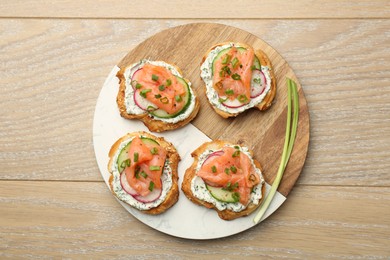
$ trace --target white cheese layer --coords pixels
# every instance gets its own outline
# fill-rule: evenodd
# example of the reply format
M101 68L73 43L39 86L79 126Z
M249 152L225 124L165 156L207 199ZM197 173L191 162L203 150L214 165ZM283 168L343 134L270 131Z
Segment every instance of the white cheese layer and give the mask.
M212 105L220 110L224 111L228 113L240 113L261 103L269 91L271 87L271 77L269 72L270 68L266 66L261 66L261 70L266 78L266 85L265 89L262 94L254 98L251 98L249 103L237 108L233 108L225 106L220 102L220 98L217 93L213 86L213 74L212 70L213 62L218 53L224 50L233 46L238 47L243 47L234 43L230 43L225 45L219 46L214 49L210 52L205 60L200 67L201 71L201 77L204 82L206 86L206 95L209 101Z
M223 202L215 199L208 190L205 183L201 177L195 176L191 182L191 190L194 196L199 199L212 204L220 211L227 209L235 212L239 212L245 210L247 206L242 204L239 202L231 203L227 202ZM240 151L246 154L249 158L251 163L254 167L260 179L260 183L254 187L251 193L249 203L257 205L262 197L262 186L264 185L265 181L260 170L256 167L247 147L231 146L235 148L238 147ZM221 149L215 150L209 149L203 153L199 156L199 160L195 171L199 171L202 165L209 155Z
M140 69L146 64L150 64L163 67L169 70L173 75L182 78L184 77L179 73L175 67L169 64L162 61L152 61L145 59L142 60L133 64L126 69L124 73L125 81L125 101L126 111L128 114L139 115L147 113L149 117L153 117L155 120L159 120L168 123L176 123L186 119L190 116L195 107L195 96L193 91L191 87L191 83L187 82L190 88L191 98L189 106L186 111L173 118L160 118L154 115L151 115L146 111L137 106L134 100L134 93L135 91L131 84L131 80L135 72Z
M127 144L133 140L132 138L126 140L121 143L113 158L113 162L111 170L113 175L113 180L112 184L113 188L113 191L119 199L140 210L148 210L156 207L160 205L165 199L173 184L172 177L172 170L169 161L166 161L161 178L162 184L162 192L159 198L152 202L147 203L141 202L137 200L123 189L120 180L120 174L118 170L117 160L119 155L121 151Z

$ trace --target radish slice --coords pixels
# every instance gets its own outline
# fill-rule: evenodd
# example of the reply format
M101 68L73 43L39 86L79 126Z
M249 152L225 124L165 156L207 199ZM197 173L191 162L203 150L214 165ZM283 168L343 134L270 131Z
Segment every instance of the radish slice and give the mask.
M213 157L217 156L221 156L225 153L221 150L220 151L216 151L208 155L208 156L202 164L202 166L210 159Z
M136 89L135 87L137 83L136 76L136 74L142 70L142 68L141 68L137 70L133 73L131 80L131 84L134 89Z
M251 86L251 98L254 98L260 95L264 92L266 85L266 80L265 76L262 71L261 71L257 69L255 71L254 69L252 73Z
M243 106L247 104L244 104L239 101L240 100L235 99L233 100L227 99L226 101L222 102L223 105L229 108L238 108Z
M136 89L134 92L134 101L137 106L146 111L149 111L158 109L158 107L154 104L145 98L140 95L140 89Z
M146 196L134 196L135 199L143 203L148 203L156 201L161 195L162 193L162 189L158 189L154 188L153 191Z
M120 182L123 190L127 192L129 194L133 196L133 197L137 195L137 193L130 185L127 180L125 172L122 172L120 176Z

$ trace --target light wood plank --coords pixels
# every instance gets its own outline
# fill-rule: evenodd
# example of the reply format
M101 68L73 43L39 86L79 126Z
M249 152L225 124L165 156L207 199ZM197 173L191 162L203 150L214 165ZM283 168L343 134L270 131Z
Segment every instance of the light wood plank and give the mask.
M110 1L94 1L90 0L82 1L67 0L57 1L42 0L37 2L32 0L22 1L4 1L0 7L0 15L4 17L26 17L95 18L178 18L186 19L193 18L211 18L228 19L251 18L385 18L389 18L390 8L388 1L384 0L364 1L352 2L347 0L339 1L285 1L281 0L271 1L262 1L250 0L237 2L233 1L207 1L203 0L194 2L189 0L179 1L144 1L138 0L129 2L123 0L115 1L115 5Z
M95 160L92 143L92 124L94 108L101 87L110 70L126 53L148 37L164 29L195 21L191 20L65 20L55 19L33 20L1 19L0 24L1 31L0 44L0 132L0 179L90 180L101 180ZM389 185L390 149L390 85L389 20L345 20L341 21L325 20L239 20L233 21L215 20L244 29L263 39L281 53L291 66L301 82L309 106L311 129L309 153L304 170L298 182L302 184L355 185Z
M68 257L72 258L87 257L133 257L173 259L189 257L195 253L202 257L219 258L228 256L234 258L243 256L247 257L303 258L369 258L383 259L390 254L388 243L390 236L390 221L388 217L390 196L390 188L359 188L315 186L298 186L279 210L267 220L254 228L234 236L216 240L200 241L180 239L163 234L146 226L135 219L123 209L110 193L104 183L69 182L46 182L0 181L0 254L1 258Z

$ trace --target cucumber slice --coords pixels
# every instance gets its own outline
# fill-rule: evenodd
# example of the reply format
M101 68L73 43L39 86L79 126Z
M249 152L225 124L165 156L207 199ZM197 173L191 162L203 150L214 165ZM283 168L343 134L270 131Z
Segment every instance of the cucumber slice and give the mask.
M131 143L131 141L125 146L124 146L120 152L120 153L117 160L118 170L120 174L124 169L125 169L127 164L126 165L126 160L130 159L128 154Z
M230 51L231 47L225 49L221 51L220 51L214 59L212 63L212 75L214 75L215 68L215 64L217 60L218 60L223 57L222 56ZM260 70L261 66L260 62L256 55L255 55L254 59L253 64L254 65L256 69ZM242 47L237 47L237 50L241 52L247 51L246 50L246 49Z
M132 142L130 141L128 144L123 147L119 154L117 161L118 169L119 173L121 173L127 166L131 166L128 164L132 163L128 153ZM159 143L153 139L146 137L141 137L141 141L146 144L148 144L152 146L159 145ZM127 161L127 160L129 160L131 161Z
M224 189L221 187L216 187L210 186L206 184L206 188L215 199L222 202L235 203L239 201L239 196L237 192L232 191L228 191Z
M156 117L161 118L173 118L185 112L189 106L191 102L191 95L190 88L186 81L182 78L178 77L176 77L179 83L185 87L185 94L182 98L182 102L185 102L185 104L181 110L176 113L172 114L170 114L165 111L161 109L153 110L155 111L150 111L150 114Z

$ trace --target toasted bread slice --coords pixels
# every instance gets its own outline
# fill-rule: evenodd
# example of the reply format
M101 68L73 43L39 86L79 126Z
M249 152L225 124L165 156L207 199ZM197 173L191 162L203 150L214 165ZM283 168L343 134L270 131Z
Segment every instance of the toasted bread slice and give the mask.
M158 137L143 131L137 132L129 133L117 140L112 146L109 152L109 158L108 169L110 173L109 183L111 191L118 199L143 212L143 213L155 215L164 212L175 204L178 200L179 195L178 182L178 174L177 170L180 157L172 143L168 142L162 137ZM170 189L162 193L161 201L152 205L144 205L143 209L133 206L137 203L143 203L138 201L131 195L124 190L120 181L120 174L117 168L115 170L116 159L123 143L133 139L135 136L151 139L155 141L167 152L166 163L169 162L171 171L167 173L167 178L171 178L172 182ZM164 190L164 181L162 190Z
M221 150L224 146L228 145L233 146L231 143L219 140L208 142L203 144L195 150L191 154L194 159L193 163L186 171L183 180L181 188L184 193L188 199L196 204L212 209L216 210L220 218L226 220L231 220L251 214L254 211L260 206L265 194L265 184L263 176L261 174L261 167L260 163L253 158L252 151L248 150L248 154L249 153L253 161L255 167L260 170L260 175L261 185L261 198L255 204L252 200L247 204L243 210L237 212L229 209L219 210L215 204L206 201L199 198L195 195L192 187L194 178L201 178L197 175L197 171L196 169L200 160L200 157L205 153L209 153L210 150L215 151ZM207 189L203 192L209 192Z
M177 66L161 61L156 61L142 60L142 61L120 69L117 73L117 76L119 80L119 90L117 96L117 103L120 114L123 118L130 119L136 119L141 120L150 131L155 132L161 132L176 129L184 126L196 117L200 107L200 104L195 92L192 88L189 80L182 77L182 72ZM134 100L134 92L130 91L126 92L126 88L133 88L129 83L131 80L132 74L128 75L126 72L137 66L138 69L148 62L151 63L163 64L170 67L177 72L178 76L184 80L188 85L190 90L191 96L190 100L191 104L190 103L184 112L186 116L180 115L170 118L161 118L153 114L146 110L139 108L137 113L129 112L127 105L126 99ZM136 107L136 104L131 105Z
M222 105L218 107L211 101L208 92L213 91L209 89L213 87L211 82L208 87L207 81L212 81L212 76L211 79L207 79L201 78L205 83L205 87L204 89L208 98L209 102L216 113L217 113L224 118L235 117L250 108L254 107L262 111L267 110L271 106L276 94L276 81L274 72L271 61L268 57L263 51L259 49L255 49L254 53L261 65L261 67L266 67L269 69L265 72L269 73L270 85L268 91L264 97L260 100L256 101L257 103L252 105L245 109L238 109L226 107ZM210 64L204 63L215 48L228 45L242 47L246 49L253 48L249 45L242 43L238 43L224 42L215 45L210 48L205 54L202 59L201 64L201 68L211 70L212 63Z

